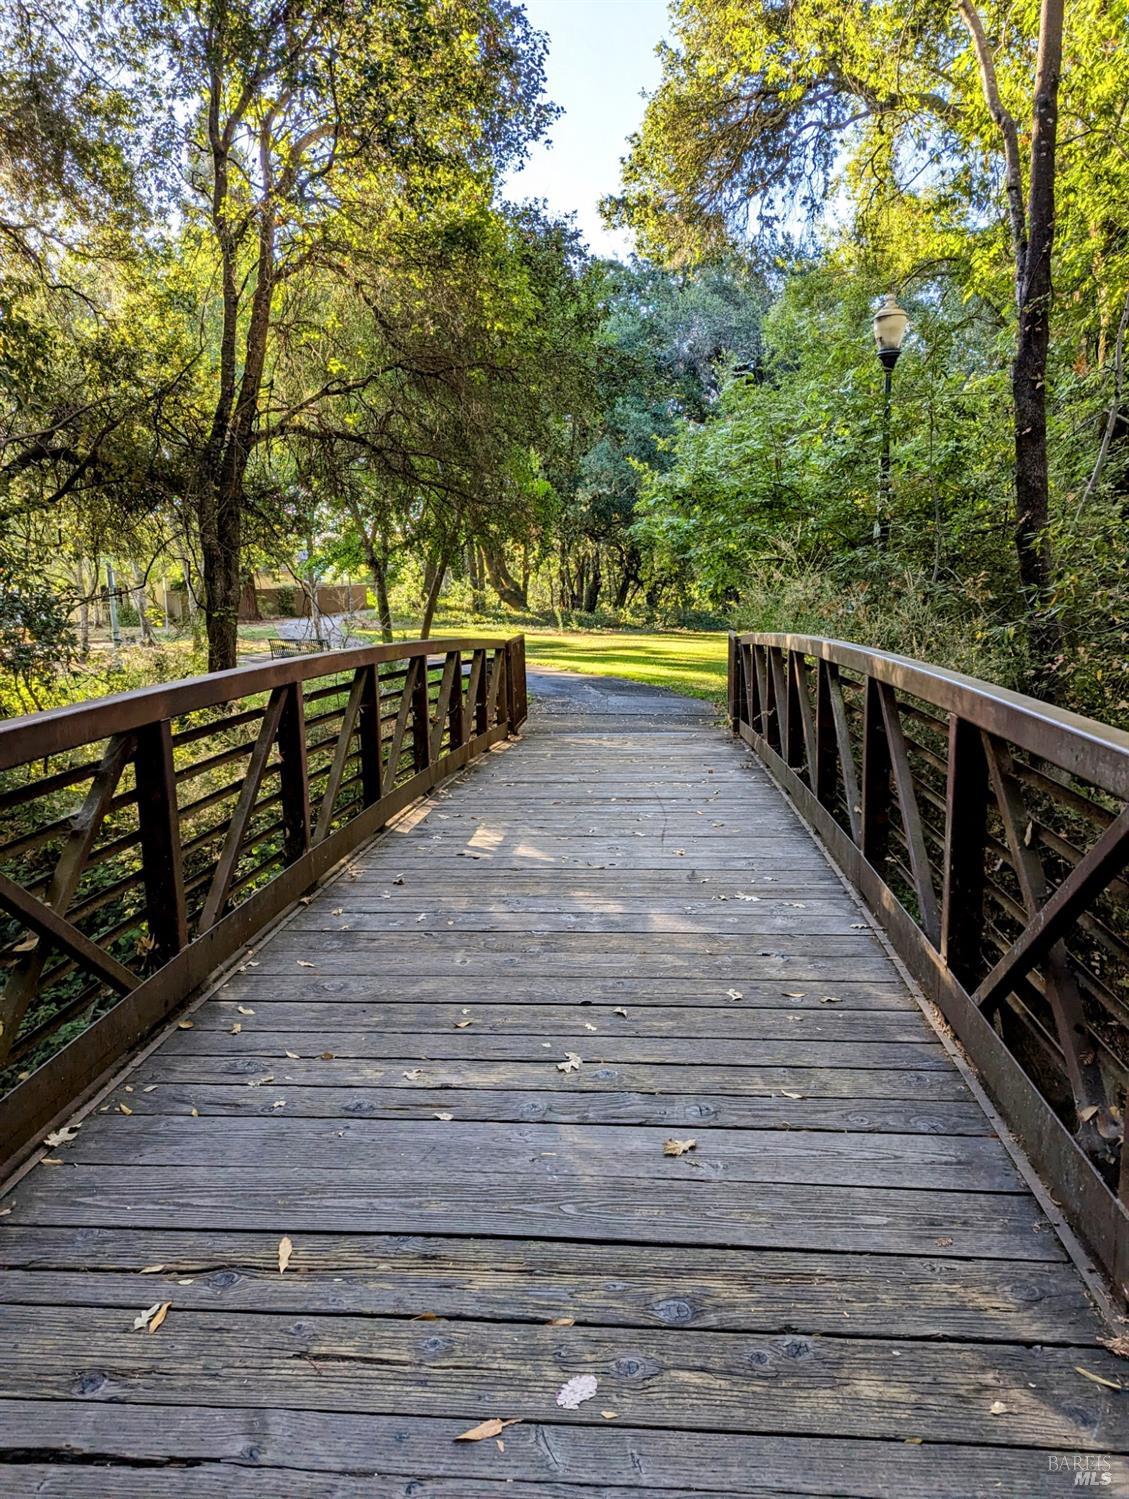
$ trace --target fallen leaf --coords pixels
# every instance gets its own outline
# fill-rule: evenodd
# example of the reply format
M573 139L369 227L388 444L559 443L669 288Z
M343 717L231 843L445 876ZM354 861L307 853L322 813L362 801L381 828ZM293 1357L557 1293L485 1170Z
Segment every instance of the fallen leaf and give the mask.
M340 917L343 913L343 908L339 907L335 908L331 911L331 915L335 917Z
M838 996L830 995L819 996L819 1002L822 1004L837 1004L841 1002L840 998Z
M254 1009L240 1004L237 1008L239 1014L246 1016L253 1016L255 1013Z
M452 1113L446 1112L439 1112L434 1115L434 1118L440 1121L447 1122L452 1121L454 1117Z
M162 1303L158 1301L134 1318L133 1325L133 1330L141 1330L147 1327L150 1321L160 1309Z
M576 1053L568 1052L566 1055L566 1060L556 1064L557 1070L567 1074L578 1071L582 1064L582 1058Z
M460 1029L469 1027L474 1022L470 1019L466 1019L455 1022L455 1027Z
M147 1330L150 1334L154 1333L164 1322L171 1306L171 1301L166 1301L161 1303L151 1321L149 1322Z
M422 1069L414 1068L402 1073L405 1080L414 1081L422 1076Z
M67 1125L50 1132L44 1138L44 1144L50 1148L54 1148L73 1140L76 1136L81 1125Z
M285 1051L284 1055L290 1059L299 1059L299 1054L291 1051Z
M628 1018L628 1010L623 1007L615 1007L614 1013L623 1017L624 1018Z
M743 993L731 987L727 992L728 997L732 1000L737 1001L743 999Z
M589 1373L571 1378L557 1393L556 1402L559 1407L574 1410L582 1403L594 1397L597 1391L597 1378Z
M1008 1413L1010 1408L1000 1401L994 1401L989 1408L989 1413L993 1415L999 1415Z
M311 969L315 968L315 964L306 960L297 960L297 966Z
M118 1109L120 1113L127 1116L132 1115L133 1111L128 1105L123 1102L119 1102Z
M805 1096L800 1094L786 1090L781 1090L783 1096L795 1100L801 1100Z
M176 1022L179 1029L188 1029L193 1028L194 1022L190 1020L183 1020Z
M335 1054L332 1052L327 1050L320 1054L320 1060L331 1060L335 1059Z
M783 997L796 998L800 998L805 997L806 991L782 991Z
M267 1074L258 1078L252 1079L248 1081L247 1086L252 1087L258 1087L274 1081L274 1074Z
M510 1425L519 1423L522 1418L515 1418L506 1420L491 1418L468 1430L457 1435L453 1440L460 1441L477 1441L497 1437L501 1431Z
M285 1272L289 1264L293 1251L293 1244L289 1236L283 1236L278 1245L278 1265L280 1274Z
M1105 1347L1118 1356L1129 1359L1129 1336L1116 1336L1108 1339L1103 1338L1099 1340Z
M403 874L393 879L392 883L393 885L402 886L404 883L404 879Z
M913 1436L904 1439L904 1444L911 1445L921 1445L924 1439L920 1436Z
M138 1273L144 1275L158 1273L165 1269L164 1264L156 1264L143 1267Z
M600 1414L603 1419L608 1420L613 1420L618 1419L618 1412L610 1410L601 1410Z
M1098 1106L1092 1105L1078 1111L1078 1117L1081 1122L1087 1122L1095 1116L1098 1112Z
M1116 1390L1122 1390L1124 1387L1120 1383L1109 1380L1081 1366L1075 1366L1075 1370L1084 1377L1093 1382L1105 1387Z
M237 1035L241 1033L242 1027L240 1022L235 1022L230 1029L230 1034Z
M199 1113L197 1107L192 1107L190 1111L191 1117L195 1118L199 1117Z
M684 1139L670 1138L664 1142L663 1151L665 1156L679 1157L687 1152L696 1148L697 1143L696 1139Z
M551 1319L547 1325L554 1326L560 1326L567 1327L575 1325L575 1318L571 1317L562 1317L560 1318Z

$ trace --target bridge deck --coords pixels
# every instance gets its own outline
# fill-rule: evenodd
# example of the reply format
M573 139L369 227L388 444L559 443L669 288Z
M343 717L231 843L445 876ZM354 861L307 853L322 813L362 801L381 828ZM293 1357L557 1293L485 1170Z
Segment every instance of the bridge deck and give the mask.
M942 1496L1062 1494L1074 1486L1064 1458L1129 1450L1124 1363L1107 1351L1079 1275L953 1061L845 890L763 771L695 705L624 685L542 678L526 742L496 753L363 853L106 1097L77 1133L17 1185L0 1232L0 1437L9 1457L2 1493L193 1499L202 1495L468 1499L768 1494ZM555 1403L562 1384L591 1373L597 1392L573 1411ZM479 1442L453 1438L493 1416L521 1422ZM172 1302L156 1332L131 1330L136 1313ZM1129 1462L1112 1457L1108 1493L1129 1490ZM669 1138L697 1143L679 1157L663 1154ZM278 1272L281 1237L293 1243L288 1269Z

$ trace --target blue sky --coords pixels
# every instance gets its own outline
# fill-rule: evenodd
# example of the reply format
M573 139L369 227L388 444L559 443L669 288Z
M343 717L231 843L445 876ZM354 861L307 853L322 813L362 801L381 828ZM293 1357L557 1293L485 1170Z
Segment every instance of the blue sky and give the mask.
M504 190L511 199L544 198L555 213L573 212L590 248L601 254L625 254L630 247L627 236L604 229L596 206L600 197L618 188L620 161L628 134L639 125L643 109L642 90L652 90L659 80L659 64L653 49L667 32L666 0L524 0L532 25L550 36L547 64L548 96L565 111L550 132L551 145L535 147L522 171L509 177Z

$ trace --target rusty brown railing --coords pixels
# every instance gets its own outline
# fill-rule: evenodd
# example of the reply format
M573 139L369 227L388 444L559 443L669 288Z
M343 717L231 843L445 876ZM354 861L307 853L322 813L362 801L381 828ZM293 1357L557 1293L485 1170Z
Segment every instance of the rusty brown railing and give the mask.
M42 1131L96 1086L107 1070L177 1008L196 987L396 812L519 727L527 715L523 636L502 642L454 638L391 644L294 657L97 700L0 724L0 1164L11 1164Z
M1123 1113L1129 1074L1129 887L1122 875L1129 855L1129 735L1009 691L920 662L832 640L785 634L740 634L729 637L729 706L732 728L757 752L885 928L898 954L943 1013L1054 1196L1123 1294L1129 1278L1129 1151L1123 1150Z

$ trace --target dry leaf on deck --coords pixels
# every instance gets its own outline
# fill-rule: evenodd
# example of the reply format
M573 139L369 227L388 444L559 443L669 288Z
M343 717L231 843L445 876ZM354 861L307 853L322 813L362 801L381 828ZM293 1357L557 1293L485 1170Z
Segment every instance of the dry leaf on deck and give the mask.
M327 1050L322 1052L319 1059L324 1060L331 1060L335 1059L335 1054L332 1052Z
M239 1014L246 1016L252 1016L256 1013L253 1008L247 1007L242 1005L238 1005L237 1008Z
M194 1022L190 1020L182 1020L177 1023L179 1029L188 1029L193 1028Z
M804 1096L800 1094L786 1090L781 1090L783 1096L795 1100L802 1100Z
M241 1022L235 1022L230 1029L230 1034L237 1035L241 1033L242 1027Z
M626 1008L622 1007L615 1007L614 1013L623 1017L624 1018L628 1018L628 1012Z
M69 1142L75 1138L81 1125L65 1125L58 1129L50 1132L44 1137L44 1144L50 1148L54 1148Z
M989 1408L989 1413L993 1415L1000 1415L1009 1413L1009 1408L1002 1401L995 1401Z
M466 1019L455 1022L455 1028L468 1028L473 1022L471 1019Z
M589 1373L571 1378L557 1393L556 1402L559 1407L574 1410L582 1403L593 1398L597 1391L597 1378Z
M119 1102L118 1107L119 1112L126 1116L131 1115L133 1111L128 1105L123 1102Z
M289 1236L283 1236L279 1242L278 1247L278 1258L279 1274L284 1273L289 1265L293 1250L293 1244Z
M422 1076L422 1069L414 1068L403 1073L404 1080L414 1081Z
M292 1059L299 1059L299 1054L291 1051L287 1050L284 1054L287 1058Z
M521 1418L516 1418L505 1420L495 1417L487 1420L455 1437L455 1441L477 1441L497 1437L508 1425L519 1424Z
M581 1057L577 1053L568 1052L566 1055L566 1060L556 1064L556 1068L563 1073L572 1073L578 1071L582 1063Z
M608 1420L613 1420L618 1419L618 1412L610 1410L601 1410L600 1414L603 1419Z
M157 1302L141 1313L134 1318L133 1325L133 1330L141 1330L147 1327L150 1321L156 1314L160 1308L162 1303Z
M296 960L298 966L311 969L315 967L314 963L306 960Z
M575 1325L575 1318L571 1317L562 1317L560 1318L551 1319L548 1325L553 1326L562 1326L566 1327Z
M696 1148L697 1143L696 1139L682 1139L672 1138L664 1141L663 1150L664 1155L675 1157L681 1156L687 1152Z
M1129 1336L1116 1336L1108 1339L1102 1338L1098 1340L1108 1349L1116 1355L1125 1358L1129 1358Z
M152 1274L162 1272L166 1267L162 1264L156 1264L143 1267L138 1273L141 1274Z
M440 1121L447 1122L452 1121L454 1117L452 1113L446 1112L439 1112L434 1115L434 1118Z
M841 1002L840 998L838 996L830 995L819 996L819 1002L822 1004L837 1004Z
M1075 1370L1084 1377L1091 1381L1104 1387L1116 1390L1120 1390L1124 1388L1120 1383L1105 1378L1081 1366L1075 1366Z
M148 1325L147 1331L151 1334L155 1332L164 1322L171 1306L171 1301L165 1301L159 1305L157 1311Z
M735 1001L743 999L743 993L733 988L726 991L729 998Z

